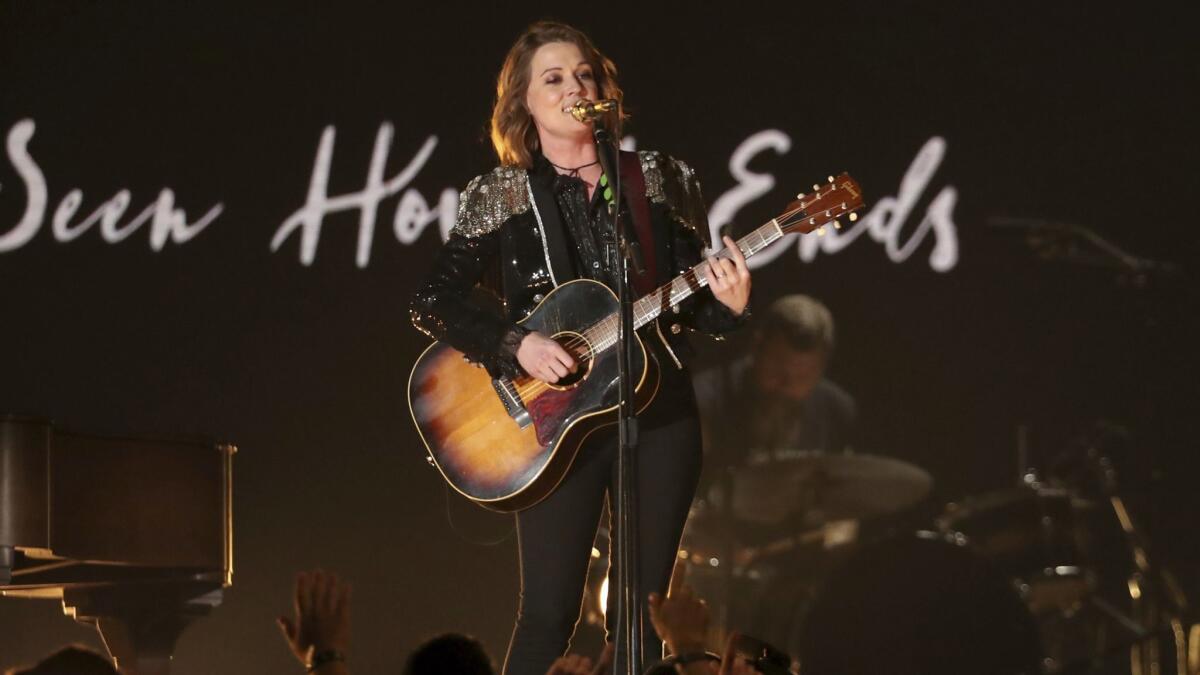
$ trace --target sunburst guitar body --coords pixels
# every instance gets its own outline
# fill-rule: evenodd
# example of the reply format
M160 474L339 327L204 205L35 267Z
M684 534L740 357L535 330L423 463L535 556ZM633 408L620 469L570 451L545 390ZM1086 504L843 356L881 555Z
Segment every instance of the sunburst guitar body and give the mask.
M410 410L435 465L454 489L485 507L501 511L517 511L541 500L562 480L585 436L603 425L616 423L615 410L618 404L617 349L596 350L585 330L618 312L617 298L608 287L590 280L577 280L563 284L550 293L521 324L554 339L568 349L579 364L578 372L552 385L530 378L492 379L485 369L467 361L462 353L441 342L434 343L419 357L409 382ZM658 366L637 335L631 369L636 375L635 393L640 411L652 400L658 385Z

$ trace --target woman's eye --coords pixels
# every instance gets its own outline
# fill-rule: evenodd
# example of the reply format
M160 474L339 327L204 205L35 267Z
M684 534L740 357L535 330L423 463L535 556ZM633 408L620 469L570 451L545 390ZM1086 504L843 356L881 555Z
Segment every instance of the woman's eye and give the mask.
M592 72L590 71L584 71L579 74L580 79L592 79Z
M547 78L545 81L548 84L556 84L560 82L561 78L556 75Z

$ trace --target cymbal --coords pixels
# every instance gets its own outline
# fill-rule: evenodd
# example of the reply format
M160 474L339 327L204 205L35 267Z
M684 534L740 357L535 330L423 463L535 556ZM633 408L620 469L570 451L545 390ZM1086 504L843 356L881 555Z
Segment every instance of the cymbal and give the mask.
M917 502L930 492L933 481L929 473L913 464L898 459L867 454L834 454L800 451L780 451L772 454L785 458L755 466L732 469L732 514L736 519L763 524L773 524L800 518L804 524L813 526L833 520L862 519L898 511Z

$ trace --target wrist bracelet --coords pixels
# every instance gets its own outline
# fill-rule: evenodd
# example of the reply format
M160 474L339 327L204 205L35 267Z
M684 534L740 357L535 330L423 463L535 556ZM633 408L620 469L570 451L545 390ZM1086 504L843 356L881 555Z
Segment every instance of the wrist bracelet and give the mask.
M315 653L311 658L307 667L307 672L312 673L325 665L335 662L346 662L346 656L341 652L335 649L328 649Z

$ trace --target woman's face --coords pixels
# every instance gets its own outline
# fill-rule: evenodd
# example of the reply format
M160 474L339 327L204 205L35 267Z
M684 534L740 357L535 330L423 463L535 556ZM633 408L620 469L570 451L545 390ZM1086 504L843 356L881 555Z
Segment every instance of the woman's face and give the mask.
M553 42L540 46L532 57L530 78L525 101L543 145L547 136L565 139L576 139L590 134L590 125L579 122L570 115L570 107L581 99L596 100L598 93L593 67L587 63L577 45L567 42Z

